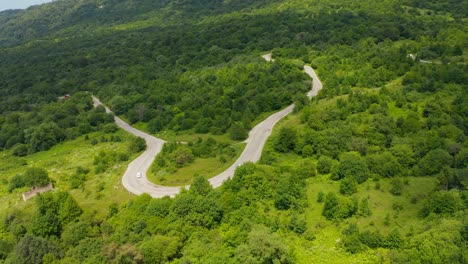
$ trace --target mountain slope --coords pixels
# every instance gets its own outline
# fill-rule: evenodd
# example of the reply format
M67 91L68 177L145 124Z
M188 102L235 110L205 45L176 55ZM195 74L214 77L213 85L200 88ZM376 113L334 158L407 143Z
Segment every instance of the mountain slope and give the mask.
M466 64L468 43L466 16L462 11L466 1L353 1L349 0L217 1L70 1L64 0L24 11L0 13L0 99L0 188L3 223L0 227L0 263L418 263L467 263L468 156L466 136L468 132L467 90L468 72ZM191 189L171 198L153 199L148 195L130 197L122 188L119 177L130 160L144 149L143 141L130 138L112 124L112 116L91 105L91 93L96 94L122 118L140 129L171 141L153 165L161 180L171 176L185 166L216 160L212 164L221 164L236 155L236 149L251 128L271 113L295 102L294 111L274 129L258 164L246 164L237 168L234 177L219 188L213 190L203 173L191 173ZM45 179L54 181L57 191L20 203L21 193ZM311 84L302 70L305 63L313 66L325 86L310 103L305 95ZM260 55L271 51L274 62L265 64Z

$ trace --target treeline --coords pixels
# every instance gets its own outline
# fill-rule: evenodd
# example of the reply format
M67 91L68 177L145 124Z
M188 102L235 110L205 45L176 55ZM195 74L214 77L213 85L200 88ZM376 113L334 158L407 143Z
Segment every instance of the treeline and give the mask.
M391 249L391 260L398 263L423 263L427 261L462 263L466 262L465 249L467 225L463 222L464 212L468 206L467 178L468 154L466 143L467 109L462 102L467 100L466 87L467 75L465 65L416 63L406 56L416 48L412 45L395 47L390 42L377 45L370 39L353 46L337 46L315 53L316 57L310 61L317 64L325 86L317 98L309 105L304 107L299 115L302 126L281 128L272 140L272 147L263 154L261 162L273 165L281 161L283 153L293 153L308 159L316 160L317 172L339 183L338 192L318 192L317 201L323 204L321 215L339 225L345 218L353 222L342 229L343 240L339 243L350 253L365 252L370 249L385 248ZM371 189L381 190L381 179L390 184L385 191L396 197L406 197L411 204L423 203L417 214L425 222L425 229L415 234L413 229L405 236L398 227L387 233L376 231L378 225L373 220L368 228L354 223L358 219L373 215L369 202L379 202L360 197ZM437 187L429 195L408 197L410 178L426 176L437 178ZM407 209L399 201L392 204L393 212L385 214L383 225L388 226L399 213ZM292 57L293 50L277 50L276 56ZM382 47L386 47L380 53L365 57ZM426 249L430 247L441 248L437 253ZM381 87L377 90L362 89L361 87ZM322 99L330 99L327 104L319 103ZM349 53L352 48L356 49L358 55ZM401 81L387 84L398 77ZM393 60L385 59L386 56L394 56ZM447 232L441 236L437 232Z
M118 115L125 114L131 123L140 122L148 122L148 130L154 134L162 130L183 131L189 131L197 133L211 133L217 135L230 132L232 139L245 139L253 121L262 113L278 110L294 101L296 97L306 93L308 87L304 82L305 76L296 65L286 62L277 62L268 64L259 59L247 64L238 64L233 62L214 68L209 68L193 72L187 71L171 82L165 79L151 80L140 80L148 89L133 89L132 87L111 85L101 88L98 93L101 98L108 101L111 108Z
M299 211L306 206L305 191L305 179L310 176L311 168L296 168L310 172L299 176L294 175L294 170L264 167L248 163L238 169L234 178L226 183L222 190L213 190L207 181L201 176L196 178L192 184L190 190L182 193L175 198L152 199L149 195L142 195L123 206L111 205L104 220L88 214L81 215L82 211L67 193L48 193L38 196L33 221L27 222L17 213L13 212L8 215L2 226L3 237L1 241L4 245L1 257L7 263L47 263L51 261L59 263L164 263L172 261L182 261L238 263L243 261L293 263L295 258L279 232L288 232L299 235L307 231L305 219L300 213L292 213ZM211 254L202 254L208 247Z
M304 125L303 129L285 128L281 129L275 141L274 149L280 152L294 152L305 157L313 157L318 159L318 166L326 168L324 172L331 172L334 179L350 177L361 183L371 176L387 177L404 176L423 176L436 175L444 171L456 178L466 172L466 162L467 150L465 146L466 124L466 108L462 104L467 98L463 88L467 75L461 71L467 66L416 65L403 77L403 89L391 89L383 86L378 92L358 91L349 90L349 95L337 99L335 104L323 111L317 103L304 108L301 114L301 120ZM325 94L334 87L328 87L323 89ZM439 92L435 95L427 94L430 92ZM449 75L455 71L458 75ZM458 188L463 189L459 181ZM268 156L264 159L275 159Z
M236 13L235 3L223 4L214 0L213 12L236 14L211 21L206 13L206 23L173 23L153 25L148 21L143 21L144 29L127 30L122 32L104 28L94 31L87 26L77 23L75 32L62 31L59 36L55 36L23 46L6 49L0 55L2 62L0 73L8 77L8 81L1 84L2 100L1 112L22 109L33 103L43 104L53 101L56 96L81 90L100 91L108 104L115 93L123 97L132 92L145 95L142 100L133 98L127 101L128 106L123 113L133 120L148 119L158 116L161 106L153 104L161 96L165 97L162 103L181 103L181 98L165 91L171 89L180 94L191 94L190 90L178 83L188 71L198 75L204 67L217 65L233 60L237 63L245 59L238 54L259 50L268 50L278 47L302 50L309 44L319 49L332 45L354 45L363 39L372 38L376 44L386 40L417 39L428 31L435 32L443 30L443 24L428 18L407 16L402 12L397 15L381 12L374 14L344 9L329 13L317 11L311 16L291 10L279 12L267 12L253 16L241 16ZM373 60L373 69L362 69L373 73L365 75L368 80L359 81L351 76L345 81L353 85L361 84L378 85L394 76L390 65L392 60L402 60L407 55L397 51L387 52L383 61ZM206 8L189 1L174 3L197 7L184 12L187 22L197 21L200 10ZM138 112L139 103L154 112L143 118ZM132 13L129 8L119 6L133 4L116 1L114 9ZM168 119L176 113L162 113L162 120L152 122L166 124ZM397 4L388 3L389 10L399 10ZM77 12L91 13L95 12L79 7ZM141 4L149 9L154 7L145 1ZM254 1L244 4L257 6L262 4ZM241 68L236 76L246 76ZM253 95L257 101L263 102L263 98ZM178 107L185 113L193 110ZM380 57L376 50L371 56ZM195 87L197 95L201 92L199 87ZM105 14L113 18L114 13L110 12ZM276 82L280 85L285 85L281 79ZM288 88L285 93L293 97ZM223 86L223 82L216 82L217 85ZM42 7L53 9L53 5ZM190 119L185 125L190 127ZM101 91L107 85L106 92ZM122 21L123 28L127 21ZM325 78L331 81L335 78Z
M9 149L13 148L13 154L17 156L23 156L40 151L44 151L65 140L73 139L81 135L95 131L100 130L107 132L114 132L117 128L113 120L113 116L106 113L103 107L93 108L92 101L90 95L86 93L77 93L68 98L59 99L55 98L56 102L45 105L32 105L22 111L15 111L3 113L0 119L0 149Z

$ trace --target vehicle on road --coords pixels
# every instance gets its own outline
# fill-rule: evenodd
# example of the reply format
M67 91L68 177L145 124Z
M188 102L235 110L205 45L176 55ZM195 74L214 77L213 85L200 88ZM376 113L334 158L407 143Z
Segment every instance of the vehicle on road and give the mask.
M141 172L137 172L136 176L137 178L141 178Z

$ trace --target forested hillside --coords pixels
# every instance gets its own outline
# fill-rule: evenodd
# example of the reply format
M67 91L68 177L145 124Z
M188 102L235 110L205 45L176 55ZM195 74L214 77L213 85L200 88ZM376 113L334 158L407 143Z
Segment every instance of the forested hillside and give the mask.
M277 0L273 1L169 0L59 0L24 10L0 11L0 263L403 263L468 263L468 127L467 4L465 0L429 1ZM151 169L159 183L191 183L191 188L172 198L153 199L148 195L130 196L119 182L128 163L145 149L144 141L120 131L104 108L92 106L91 94L96 95L119 116L134 125L169 141ZM233 162L251 128L262 119L295 102L295 112L277 124L258 164L243 164L221 188L212 189L204 174ZM315 68L325 87L310 102L305 96L312 83L302 71L305 63ZM57 189L24 202L20 193L52 181ZM266 63L260 55L271 52L275 62ZM194 174L197 166L208 168Z

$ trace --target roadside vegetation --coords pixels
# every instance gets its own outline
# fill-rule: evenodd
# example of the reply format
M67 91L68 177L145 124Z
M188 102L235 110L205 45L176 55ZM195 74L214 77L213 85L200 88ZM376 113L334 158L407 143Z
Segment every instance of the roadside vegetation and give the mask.
M206 140L199 138L194 142L182 142L184 143L169 142L164 145L161 153L157 156L155 161L150 169L149 179L158 184L173 186L180 186L189 185L194 177L199 175L208 178L212 177L228 168L238 157L243 150L244 144L238 144L232 145L227 142L219 142L209 136Z
M380 263L468 263L468 221L468 151L466 137L468 131L467 56L466 19L462 1L318 1L300 0L274 1L133 1L73 1L63 0L28 11L0 12L0 76L4 76L0 85L0 263ZM144 142L118 130L102 107L92 108L91 92L126 120L169 141L151 169L151 178L160 183L192 185L174 198L153 199L145 194L134 198L121 185L121 176L129 162L145 149ZM214 191L206 180L232 162L242 149L242 142L253 125L268 114L294 102L295 112L277 124L258 164L249 163L238 167L233 178ZM305 97L311 83L301 71L304 64L313 66L325 86L310 103ZM23 203L21 193L50 180L56 189ZM258 55L271 52L275 62L267 63ZM57 99L67 93L72 95L67 99Z

